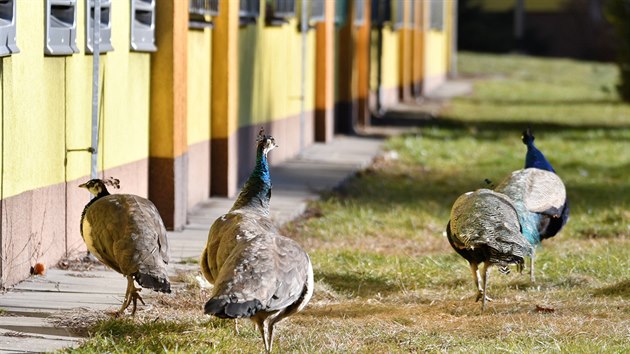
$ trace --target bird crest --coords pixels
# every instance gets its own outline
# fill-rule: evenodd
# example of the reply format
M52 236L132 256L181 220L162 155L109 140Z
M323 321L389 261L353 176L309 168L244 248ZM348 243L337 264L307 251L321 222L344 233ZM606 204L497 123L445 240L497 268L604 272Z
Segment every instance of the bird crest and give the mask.
M260 147L261 143L262 144L263 154L266 156L270 151L278 146L276 143L274 138L270 135L266 135L264 127L261 127L260 129L256 140Z
M527 128L527 129L522 132L522 134L521 138L523 143L527 145L531 143L535 140L535 138L532 132L530 127Z
M110 177L110 178L102 180L104 185L113 187L115 189L120 189L120 183L119 179L113 178L115 177Z

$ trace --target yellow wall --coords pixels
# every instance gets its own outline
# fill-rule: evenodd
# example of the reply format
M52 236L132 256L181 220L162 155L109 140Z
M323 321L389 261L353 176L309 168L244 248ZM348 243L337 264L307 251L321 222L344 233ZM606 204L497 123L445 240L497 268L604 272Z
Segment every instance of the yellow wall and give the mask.
M239 127L282 119L300 114L302 39L301 34L297 29L298 24L296 19L291 19L290 23L279 27L270 27L264 25L264 10L261 14L257 24L242 27L239 31ZM305 111L314 110L314 100L315 36L314 31L309 31L307 35L307 51L305 106Z
M446 32L440 32L432 30L426 31L425 40L425 78L429 77L433 77L446 74L447 68L447 61L448 39Z
M86 152L72 152L68 154L67 172L64 166L65 149L85 148L91 145L91 99L92 55L85 55L85 1L78 1L77 24L77 42L80 52L71 56L45 57L43 52L44 34L44 10L41 2L23 0L17 7L17 41L21 52L3 59L3 109L2 116L5 131L3 185L3 199L26 191L90 175L90 154ZM98 169L113 167L146 158L148 154L148 141L149 53L129 53L129 8L115 2L112 6L112 43L115 50L101 56L101 144Z
M63 181L64 177L64 116L65 112L64 97L65 87L64 74L65 58L57 58L43 59L44 27L44 16L42 2L21 2L17 9L17 43L21 52L3 59L3 108L4 142L3 199L30 189Z
M399 32L391 30L389 26L383 29L382 68L382 86L387 89L392 88L397 88L399 84L400 60L399 61L400 50L399 43L400 45Z
M211 67L212 29L206 29L204 30L191 30L188 34L188 61L187 92L188 98L187 117L188 115L187 124L188 144L190 145L204 141L209 141L211 138L210 122L211 110L210 100L211 96Z

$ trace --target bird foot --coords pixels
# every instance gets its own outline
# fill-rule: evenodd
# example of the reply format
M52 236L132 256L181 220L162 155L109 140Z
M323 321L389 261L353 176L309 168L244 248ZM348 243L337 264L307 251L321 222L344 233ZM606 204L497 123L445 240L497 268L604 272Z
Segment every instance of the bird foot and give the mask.
M481 301L484 295L483 291L478 291L477 295L476 296L476 300L475 300L476 302ZM491 301L495 301L493 299L487 296L485 296L485 300L489 302Z
M131 315L134 316L137 308L137 301L139 300L142 304L146 306L146 305L141 296L139 292L143 289L141 288L132 287L130 292L125 300L121 309L114 314L114 317L119 317L123 315L130 304L133 304L132 311Z

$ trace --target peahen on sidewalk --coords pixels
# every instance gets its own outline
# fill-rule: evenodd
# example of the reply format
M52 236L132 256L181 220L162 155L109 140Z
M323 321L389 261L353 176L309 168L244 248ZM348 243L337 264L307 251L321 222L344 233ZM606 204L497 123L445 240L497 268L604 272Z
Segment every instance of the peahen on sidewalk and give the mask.
M78 186L86 189L95 196L84 208L81 216L80 231L89 251L105 265L127 277L127 288L124 301L117 315L123 314L127 307L132 304L132 316L136 313L138 299L143 305L145 303L139 293L141 289L135 287L134 280L142 287L169 294L171 290L166 268L169 260L169 251L167 233L159 212L153 203L147 199L131 194L109 194L106 184L119 189L119 181L115 179L93 179Z
M249 318L256 324L263 338L265 349L268 353L272 350L274 325L281 320L303 309L309 301L313 293L314 282L312 266L308 255L295 241L280 235L269 216L269 205L272 187L267 158L267 154L277 146L273 137L265 135L261 128L257 141L257 156L255 168L249 177L230 211L216 220L209 231L208 240L200 261L202 273L207 280L214 285L211 297L205 304L204 312L221 318Z

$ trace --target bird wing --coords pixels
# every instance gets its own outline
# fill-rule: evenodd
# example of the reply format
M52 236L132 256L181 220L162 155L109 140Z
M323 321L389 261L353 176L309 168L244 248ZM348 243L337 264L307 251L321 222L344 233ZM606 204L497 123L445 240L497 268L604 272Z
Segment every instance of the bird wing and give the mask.
M279 310L296 302L301 296L307 281L307 275L310 262L306 253L292 240L276 234L258 234L248 242L238 244L221 268L215 284L213 298L225 297L232 302L244 303L255 301L260 303L261 309L267 311ZM245 237L250 238L255 235L247 235Z
M168 244L166 230L156 208L149 200L133 195L117 194L104 197L95 202L88 210L85 218L90 223L91 252L105 264L115 270L125 275L131 275L138 271L148 274L165 276L168 259Z
M252 213L247 213L240 210L234 210L216 219L210 229L206 246L202 254L201 265L204 276L209 282L214 283L222 266L233 252L238 243L245 241L248 236L253 237L259 233L264 233L275 232L276 229L272 222L265 216Z

